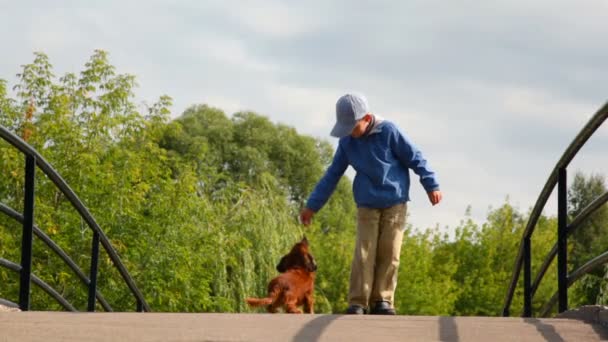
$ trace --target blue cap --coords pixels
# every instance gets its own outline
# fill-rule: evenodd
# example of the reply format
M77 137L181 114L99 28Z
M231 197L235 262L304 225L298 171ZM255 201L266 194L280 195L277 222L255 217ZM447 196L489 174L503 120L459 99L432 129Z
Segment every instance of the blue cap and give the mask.
M361 94L349 93L339 98L336 104L336 123L331 132L330 135L339 138L350 135L358 120L362 119L369 111L368 103L365 97Z

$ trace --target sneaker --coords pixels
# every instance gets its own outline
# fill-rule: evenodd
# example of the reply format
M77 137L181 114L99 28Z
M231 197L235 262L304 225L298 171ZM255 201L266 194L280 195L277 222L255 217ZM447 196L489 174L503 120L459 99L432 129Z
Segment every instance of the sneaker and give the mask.
M355 304L353 304L348 307L346 311L346 314L352 314L361 315L365 314L365 310L363 306Z
M396 315L395 309L391 307L390 303L386 301L377 301L374 306L370 313L370 314L375 315Z

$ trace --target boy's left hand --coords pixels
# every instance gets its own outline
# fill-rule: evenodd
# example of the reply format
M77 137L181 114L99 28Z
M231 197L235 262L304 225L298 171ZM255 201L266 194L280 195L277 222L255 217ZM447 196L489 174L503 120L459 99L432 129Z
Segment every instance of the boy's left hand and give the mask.
M427 193L430 201L433 206L439 203L442 199L442 195L441 191L437 190L435 191L431 191Z

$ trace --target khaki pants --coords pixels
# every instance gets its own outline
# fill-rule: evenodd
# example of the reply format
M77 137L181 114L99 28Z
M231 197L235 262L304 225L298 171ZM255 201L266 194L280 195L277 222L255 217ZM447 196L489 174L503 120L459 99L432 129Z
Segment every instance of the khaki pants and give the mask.
M392 307L394 303L394 294L397 282L397 276L400 259L400 251L404 232L407 207L406 202L385 209L359 208L357 215L357 238L351 270L349 296L348 301L350 305L359 305L366 307L373 306L376 301L388 301Z

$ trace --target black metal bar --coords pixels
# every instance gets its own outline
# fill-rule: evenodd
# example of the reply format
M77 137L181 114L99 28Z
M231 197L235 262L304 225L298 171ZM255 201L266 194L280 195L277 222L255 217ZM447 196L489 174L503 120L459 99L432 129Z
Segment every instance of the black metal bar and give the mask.
M604 204L608 202L608 191L607 191L595 199L579 212L577 216L573 218L568 226L568 236L572 235L574 231L576 231L580 225L584 222L595 212L601 208Z
M523 240L524 256L524 311L523 317L531 317L532 313L532 304L531 281L531 239L528 237Z
M139 312L144 312L144 308L143 304L141 300L137 299L136 311Z
M58 302L65 309L69 311L76 312L78 311L63 297L56 290L33 274L32 277L32 282L43 290Z
M568 277L568 287L569 287L585 275L593 271L600 266L602 266L608 263L608 251L607 251L587 262L582 266L578 269L572 272ZM551 298L544 306L541 311L540 316L543 317L547 316L549 312L555 304L557 302L558 292L556 292Z
M549 267L557 254L557 240L556 242L550 251L547 255L541 267L538 271L534 280L532 284L531 291L531 296L534 296L539 286L541 281L546 273Z
M92 312L95 311L96 298L97 278L98 269L99 247L99 234L95 231L93 232L92 247L91 259L90 278L89 290L88 305L88 311Z
M34 236L40 239L45 244L59 257L67 264L88 288L90 281L88 277L70 257L58 245L53 242L51 238L42 231L34 224L33 229ZM1 212L14 219L22 225L24 220L22 215L17 212L13 209L2 203L0 203L0 212ZM113 311L111 307L107 301L98 290L96 294L97 299L105 310L105 311L109 312Z
M521 244L518 250L518 255L516 258L515 264L509 287L504 301L503 310L503 316L506 317L510 316L510 308L514 294L516 285L519 279L519 275L520 275L523 263L523 247Z
M31 282L38 286L57 301L61 305L67 310L72 311L77 311L72 305L55 290L49 285L37 277L33 274L31 274ZM20 273L23 267L17 264L2 258L0 258L0 267L4 267L10 270Z
M25 173L24 216L22 235L21 258L20 283L19 300L19 306L22 311L28 311L30 306L30 289L32 257L33 232L34 216L34 208L35 170L36 162L35 157L26 154Z
M567 192L567 172L565 168L560 168L559 172L558 191L558 282L559 304L559 313L566 311L568 306L568 297L567 293L568 287L567 283L568 279L567 268Z
M11 308L17 309L19 308L18 304L3 298L0 298L0 305L5 306Z

